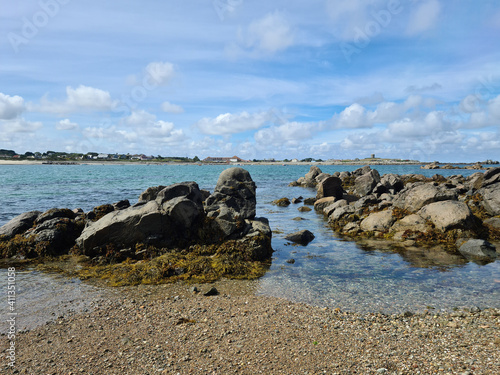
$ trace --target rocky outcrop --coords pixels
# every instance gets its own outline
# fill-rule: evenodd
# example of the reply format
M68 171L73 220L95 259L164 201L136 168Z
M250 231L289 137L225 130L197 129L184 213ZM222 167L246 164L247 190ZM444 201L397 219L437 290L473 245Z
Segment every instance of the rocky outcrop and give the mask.
M460 175L454 175L446 178L437 174L430 178L415 174L399 176L395 174L379 175L377 171L366 166L351 172L337 172L333 175L339 178L344 191L342 196L338 195L319 199L315 203L316 210L324 214L332 228L341 234L357 240L372 238L393 241L396 246L412 246L429 247L440 245L460 256L457 241L478 240L495 242L500 240L500 182L500 168L491 168L484 173L478 172L466 178Z
M4 257L19 255L15 244L10 239L17 234L16 240L30 239L22 245L34 248L28 251L20 255L31 257L42 255L55 255L66 254L70 251L92 257L120 259L129 257L142 259L146 253L152 255L175 249L201 248L208 245L210 249L201 252L217 251L219 245L226 250L232 248L244 254L243 258L249 261L260 261L268 259L272 255L270 223L264 218L256 218L256 186L247 170L239 168L230 168L221 173L214 191L210 196L206 197L195 182L187 182L150 188L141 194L138 203L132 206L125 200L116 204L99 206L86 214L66 209L53 209L44 213L36 212L27 213L16 218L0 229L4 235L0 240L0 248ZM40 254L41 243L47 254Z
M340 178L331 176L327 176L320 181L317 186L317 193L316 198L319 199L327 197L334 197L338 199L342 198L344 192L343 191L342 182ZM324 175L326 174L321 174Z
M36 219L40 216L41 212L39 211L30 211L17 216L11 220L6 224L0 228L0 236L7 240L11 239L15 236L24 232L32 227Z

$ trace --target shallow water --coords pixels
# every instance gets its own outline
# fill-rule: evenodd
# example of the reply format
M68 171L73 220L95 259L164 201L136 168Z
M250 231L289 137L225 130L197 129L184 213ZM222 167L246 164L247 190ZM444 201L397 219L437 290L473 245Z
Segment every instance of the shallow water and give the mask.
M451 255L445 252L420 249L397 254L380 244L365 247L338 238L327 225L322 216L313 211L302 213L297 210L300 204L282 208L270 204L274 200L282 197L315 196L315 190L286 186L292 181L302 176L309 170L309 166L246 166L257 185L257 215L269 218L274 233L273 242L274 254L271 270L259 281L258 294L282 297L290 300L360 312L379 311L384 312L421 311L431 307L440 310L450 310L456 307L500 307L500 260L483 266L468 261L459 255ZM147 187L185 181L196 181L202 189L214 190L219 173L228 166L116 165L82 165L70 166L29 165L25 166L0 166L0 226L22 212L38 209L42 211L55 207L82 208L86 211L97 205L128 199L133 203ZM52 275L31 272L19 276L18 284L22 291L18 296L18 304L26 313L26 327L37 321L37 316L57 314L59 307L85 306L86 301L102 292L99 288ZM315 234L315 240L305 247L291 245L284 240L285 234L307 228ZM420 173L431 177L436 171L420 170L418 166L375 166L380 173ZM354 171L357 166L320 166L325 173L345 170ZM477 171L457 170L439 170L440 174L447 176L457 174L468 175ZM6 270L0 270L0 286L3 291L6 286ZM296 216L307 220L294 221ZM1 303L0 313L7 306ZM293 258L295 264L285 262Z

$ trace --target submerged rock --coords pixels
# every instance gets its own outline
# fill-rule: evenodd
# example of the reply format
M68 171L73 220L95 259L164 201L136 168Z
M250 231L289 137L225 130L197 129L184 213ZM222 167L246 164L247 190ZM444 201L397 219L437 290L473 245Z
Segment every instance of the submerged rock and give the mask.
M290 234L286 236L285 237L286 240L300 244L305 246L306 245L312 241L315 237L313 233L308 230L301 230L301 231Z

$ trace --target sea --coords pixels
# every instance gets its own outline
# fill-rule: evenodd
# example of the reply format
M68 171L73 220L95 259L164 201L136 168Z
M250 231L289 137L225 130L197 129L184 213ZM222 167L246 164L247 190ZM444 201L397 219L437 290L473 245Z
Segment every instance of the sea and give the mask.
M472 262L459 255L424 249L396 252L382 243L362 244L343 239L334 233L322 215L315 212L298 212L300 204L281 207L273 206L272 201L284 197L315 197L315 189L287 186L308 172L311 165L243 165L250 173L257 186L257 216L268 218L273 232L272 246L274 251L271 268L257 283L256 294L280 297L291 301L361 313L390 313L434 311L451 311L457 309L500 307L500 260L486 264ZM81 208L86 212L99 205L127 199L133 204L147 187L195 180L201 188L213 191L220 173L230 165L170 165L143 164L121 165L82 164L77 165L0 165L0 226L21 213L33 210L43 211L53 208ZM103 288L56 274L40 272L34 269L23 269L16 273L16 308L22 315L22 327L29 328L41 324L50 316L57 316L61 311L85 308L87 299L103 292ZM382 175L388 173L406 174L415 173L431 176L437 173L446 176L461 174L467 176L478 171L470 170L422 170L419 165L372 165ZM293 245L284 239L286 235L305 228L314 233L315 239L306 246ZM5 317L9 307L7 303L8 269L0 269L0 314ZM353 171L360 167L353 165L320 165L322 172ZM305 220L292 220L298 217Z

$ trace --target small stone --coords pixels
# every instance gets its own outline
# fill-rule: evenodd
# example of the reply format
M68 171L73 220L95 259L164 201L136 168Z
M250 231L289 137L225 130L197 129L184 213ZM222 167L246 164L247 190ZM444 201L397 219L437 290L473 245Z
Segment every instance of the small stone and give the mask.
M291 258L291 259L286 260L286 263L293 264L295 263L295 259Z
M195 286L194 286L190 288L191 293L195 294L198 293L199 293L199 289Z
M204 296L215 296L219 294L218 290L214 287L210 288L205 294L204 292Z
M383 374L387 373L388 370L385 368L380 368L375 372L378 374Z
M297 209L301 212L307 212L312 211L312 209L306 206L302 206Z

